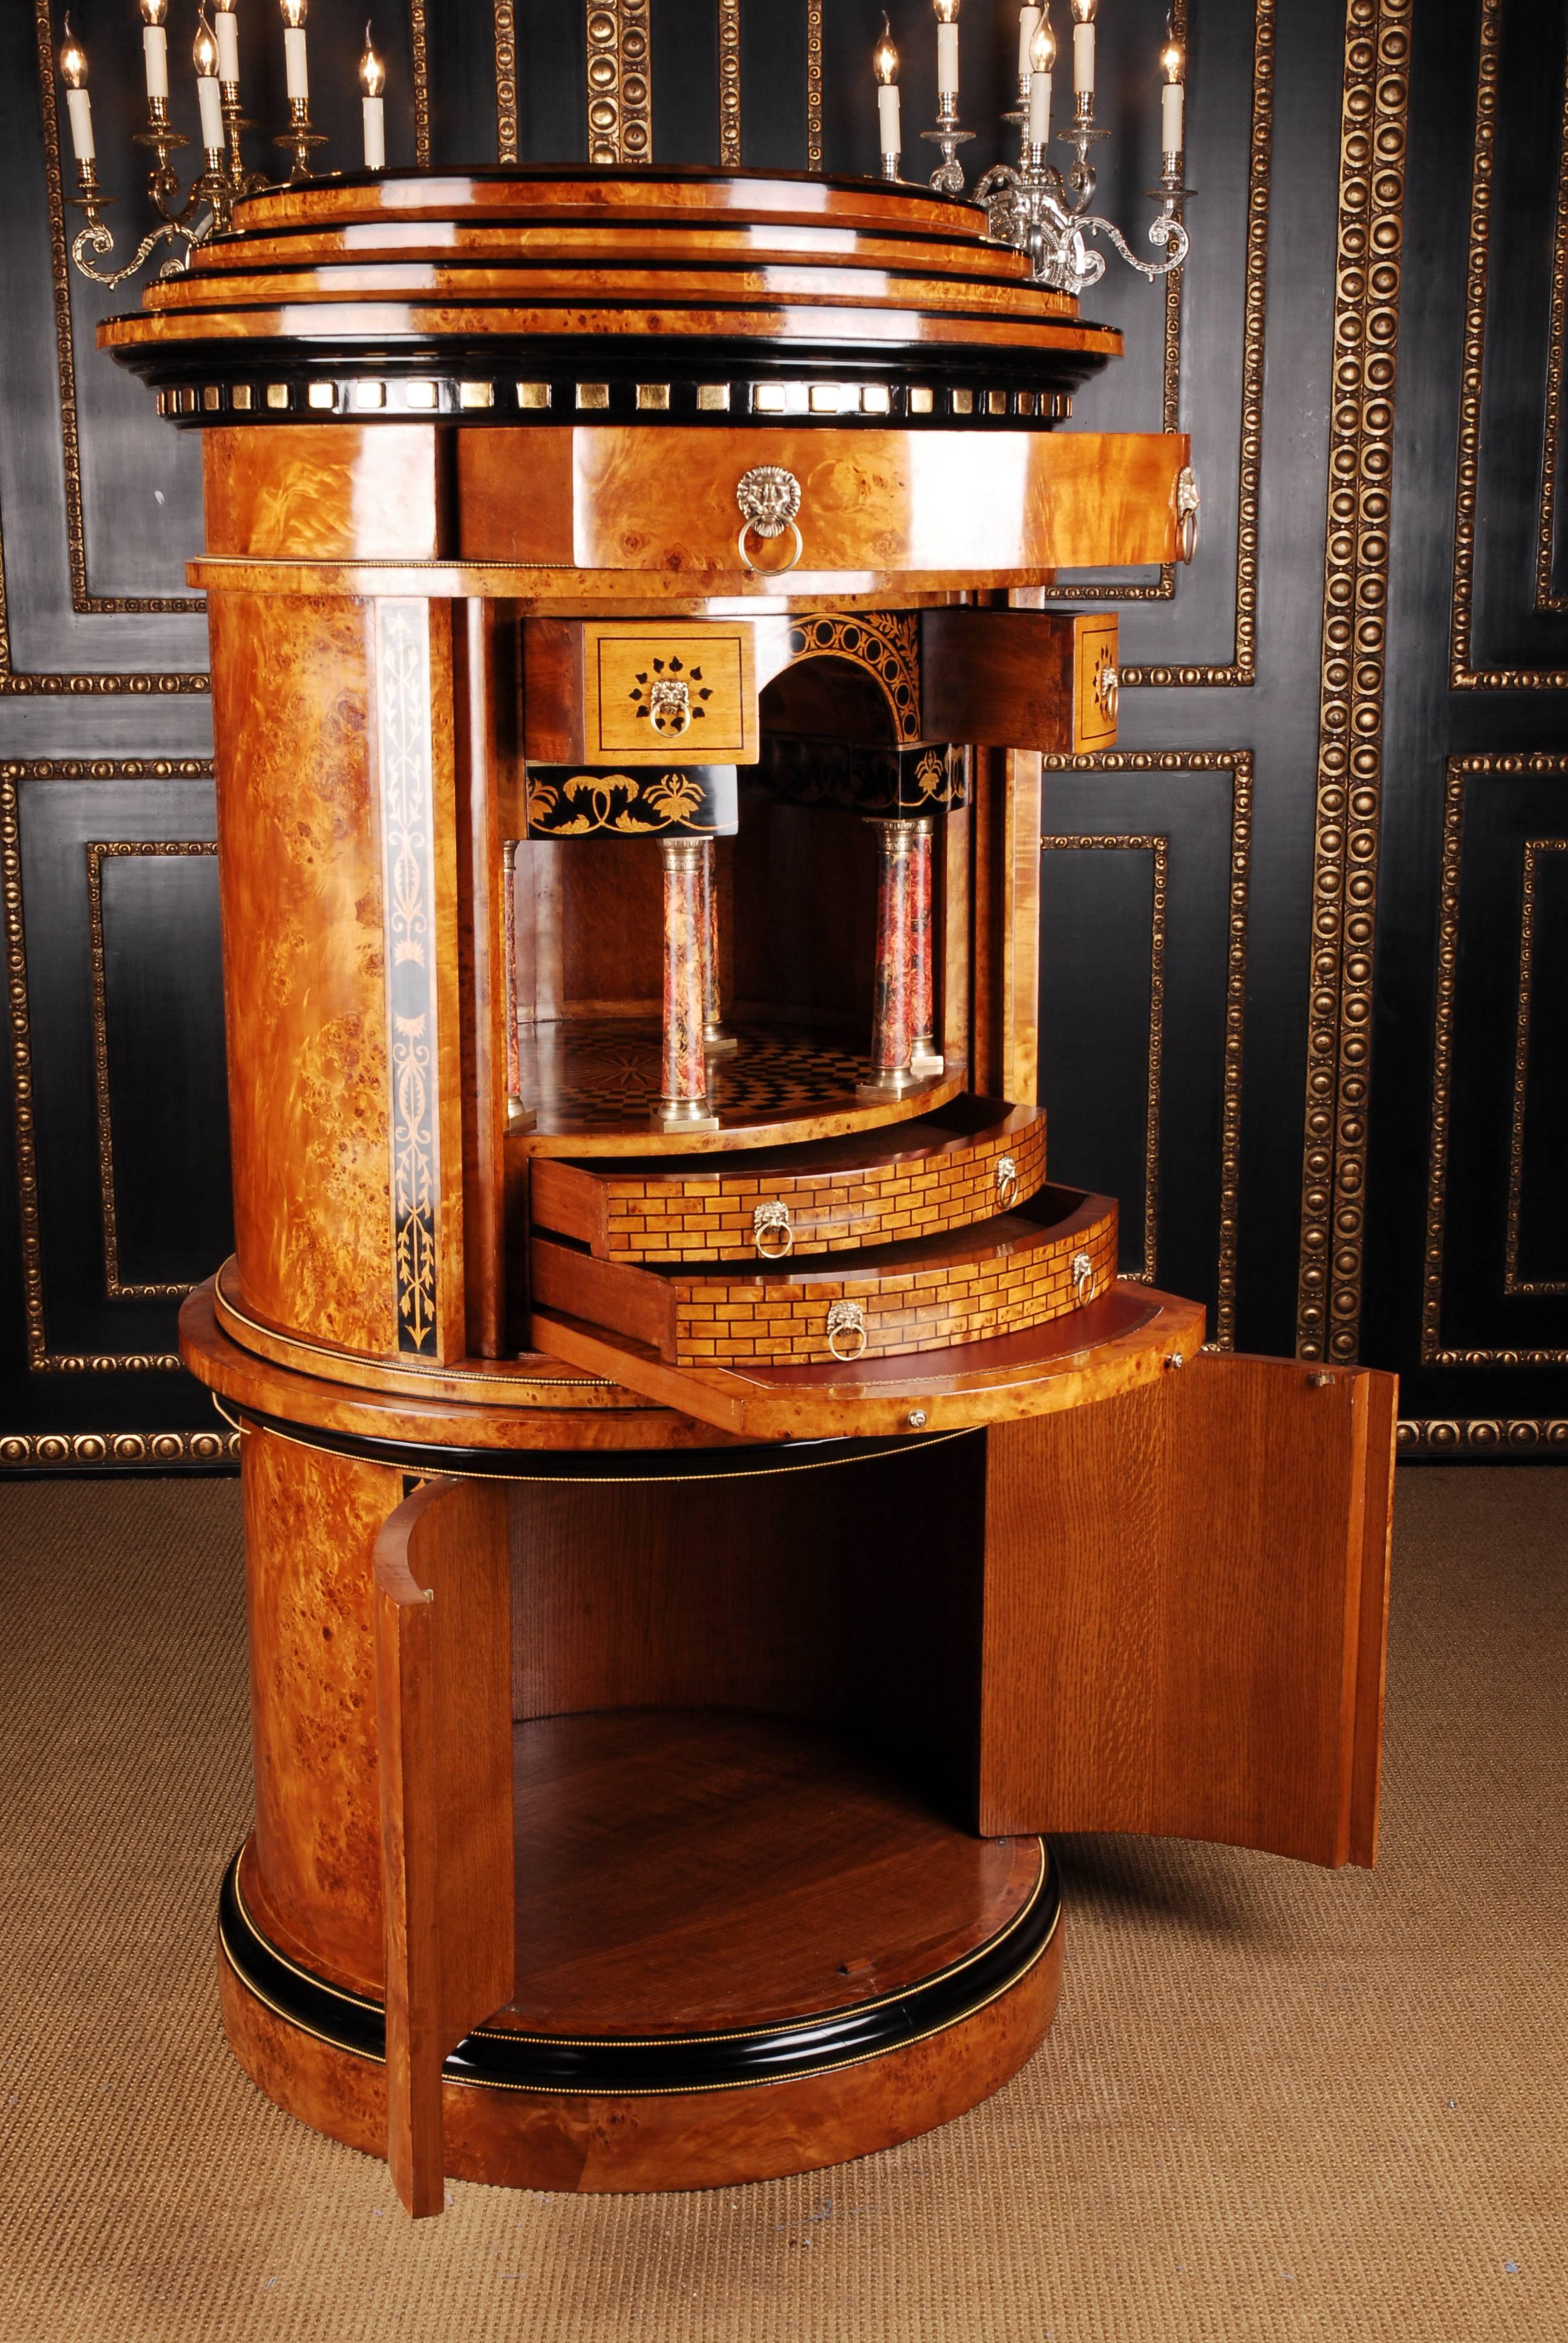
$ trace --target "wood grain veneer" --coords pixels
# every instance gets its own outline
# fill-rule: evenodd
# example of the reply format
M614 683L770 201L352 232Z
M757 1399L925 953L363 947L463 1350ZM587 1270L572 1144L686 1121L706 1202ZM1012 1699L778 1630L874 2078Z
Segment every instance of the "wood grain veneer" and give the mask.
M1362 1772L1377 1735L1393 1379L1364 1370L1312 1370L1294 1363L1201 1354L1150 1388L1123 1393L1095 1408L993 1428L989 1439L980 1828L1163 1832L1241 1844L1328 1864L1372 1860Z

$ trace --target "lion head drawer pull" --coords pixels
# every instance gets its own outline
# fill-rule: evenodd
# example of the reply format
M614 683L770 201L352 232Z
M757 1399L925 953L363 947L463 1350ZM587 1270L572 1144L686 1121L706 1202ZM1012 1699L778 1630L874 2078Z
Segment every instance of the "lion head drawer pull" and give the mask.
M1004 1212L1010 1210L1018 1198L1020 1191L1020 1181L1015 1159L1009 1155L1003 1155L998 1161L995 1167L998 1207Z
M1070 1273L1073 1284L1075 1302L1081 1306L1093 1278L1093 1262L1088 1252L1079 1252L1071 1258Z
M763 1259L782 1260L793 1251L794 1235L789 1205L781 1200L773 1199L759 1202L753 1212L753 1241L756 1253Z
M1117 665L1106 659L1095 672L1092 680L1092 690L1095 707L1107 724L1114 724L1119 717L1120 677Z
M834 1358L842 1363L849 1363L859 1358L865 1350L868 1339L863 1309L859 1304L850 1301L837 1301L829 1306L827 1323L827 1337L829 1347Z
M743 522L737 545L743 568L755 574L782 574L797 566L804 547L796 518L801 504L801 488L797 478L781 467L765 465L752 468L740 477L734 493ZM779 538L787 528L793 537L793 551L788 562L769 565L760 573L748 552L748 539L754 532L760 540Z
M1179 473L1176 485L1175 502L1179 558L1185 564L1191 564L1195 558L1199 538L1200 493L1195 475L1191 467L1183 467Z

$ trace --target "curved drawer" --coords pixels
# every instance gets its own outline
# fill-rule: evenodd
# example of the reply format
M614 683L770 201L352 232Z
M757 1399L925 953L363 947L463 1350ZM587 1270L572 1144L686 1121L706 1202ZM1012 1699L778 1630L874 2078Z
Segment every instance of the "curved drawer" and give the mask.
M549 1238L536 1238L531 1249L535 1302L645 1342L668 1364L695 1366L763 1362L813 1363L923 1353L1024 1331L1083 1307L1108 1289L1116 1277L1117 1208L1109 1199L1047 1185L1018 1210L945 1234L863 1250L835 1262L822 1257L739 1275L719 1264L651 1267L607 1263Z
M722 1158L535 1160L528 1203L534 1224L580 1242L598 1259L626 1263L767 1260L884 1245L973 1225L1034 1196L1046 1176L1046 1116L1041 1109L966 1096L929 1114L878 1131Z

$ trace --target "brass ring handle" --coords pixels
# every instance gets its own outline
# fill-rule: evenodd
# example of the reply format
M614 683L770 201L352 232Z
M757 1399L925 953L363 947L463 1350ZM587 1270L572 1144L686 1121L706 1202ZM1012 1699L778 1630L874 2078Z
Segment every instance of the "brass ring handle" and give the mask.
M788 1204L780 1200L769 1200L758 1204L753 1213L753 1242L756 1253L764 1260L783 1260L793 1252L795 1239ZM770 1236L779 1241L769 1244L763 1241Z
M1087 1252L1080 1252L1072 1257L1070 1267L1075 1302L1081 1306L1086 1290L1092 1282L1093 1265L1091 1258Z
M868 1338L863 1312L859 1304L840 1300L830 1306L828 1318L827 1332L828 1345L833 1357L841 1363L849 1363L859 1358L866 1349ZM853 1339L854 1349L839 1348L841 1339Z
M1109 723L1115 724L1119 711L1120 682L1119 669L1108 661L1098 671L1094 679L1094 695L1096 702Z
M794 540L793 552L788 561L760 567L752 560L747 551L747 538L758 525L749 518L743 525L738 539L738 549L742 566L749 573L767 576L784 575L798 565L803 551L803 540L798 525L791 517L783 524L791 533ZM759 530L759 535L771 534Z
M1005 1155L997 1160L995 1173L999 1208L1004 1212L1010 1210L1020 1193L1020 1183L1016 1162L1010 1156Z

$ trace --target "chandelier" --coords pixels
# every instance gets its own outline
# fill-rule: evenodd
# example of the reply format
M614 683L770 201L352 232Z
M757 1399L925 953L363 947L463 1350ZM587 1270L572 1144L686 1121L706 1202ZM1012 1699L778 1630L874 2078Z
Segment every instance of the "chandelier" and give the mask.
M1097 0L1071 0L1073 111L1056 139L1070 150L1072 160L1060 170L1048 159L1056 46L1049 8L1026 4L1019 11L1018 106L1001 118L1020 129L1020 163L992 166L978 181L974 198L986 208L990 237L1029 253L1034 280L1076 297L1104 276L1107 256L1087 240L1102 236L1130 266L1150 279L1166 276L1182 264L1191 246L1181 212L1190 190L1183 182L1185 63L1170 18L1161 60L1161 171L1158 186L1148 192L1161 206L1148 230L1148 240L1162 256L1151 262L1138 258L1112 222L1090 209L1098 182L1090 150L1109 134L1095 122ZM938 146L941 158L929 182L937 191L961 196L966 182L957 149L975 135L959 126L959 0L931 0L936 18L938 105L936 126L920 135ZM901 145L898 55L887 15L874 55L882 176L900 180Z

